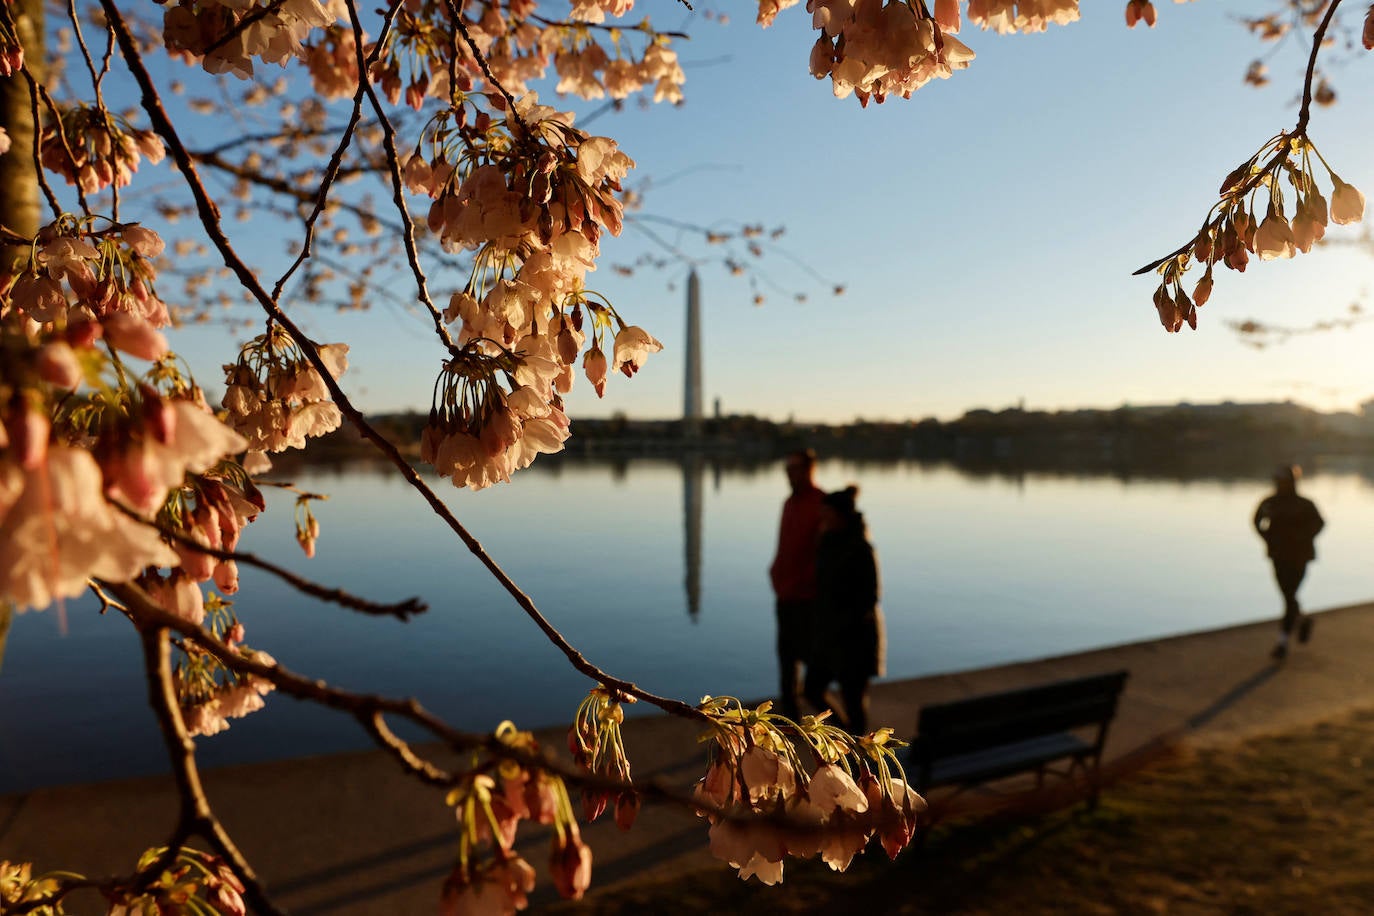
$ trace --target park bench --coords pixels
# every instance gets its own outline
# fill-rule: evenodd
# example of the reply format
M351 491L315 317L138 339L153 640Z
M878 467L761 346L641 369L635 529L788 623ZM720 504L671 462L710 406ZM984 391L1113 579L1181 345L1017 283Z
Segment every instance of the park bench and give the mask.
M1129 672L1120 672L1073 679L922 707L909 758L908 775L918 791L953 785L964 789L1021 773L1035 772L1039 788L1050 764L1068 761L1068 770L1057 774L1072 778L1081 772L1087 779L1089 806L1096 806L1101 756L1108 729Z

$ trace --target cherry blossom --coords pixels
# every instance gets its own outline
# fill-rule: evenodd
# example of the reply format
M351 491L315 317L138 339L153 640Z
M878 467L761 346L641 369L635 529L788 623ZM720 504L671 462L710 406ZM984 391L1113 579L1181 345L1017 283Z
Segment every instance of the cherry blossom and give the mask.
M145 567L174 565L178 560L153 529L143 526L112 509L102 496L102 475L94 458L85 450L52 444L37 467L25 471L16 467L6 454L0 452L0 496L8 492L10 503L3 515L6 536L0 539L0 599L14 603L20 609L43 609L56 600L75 597L84 591L91 577L117 582L129 581Z

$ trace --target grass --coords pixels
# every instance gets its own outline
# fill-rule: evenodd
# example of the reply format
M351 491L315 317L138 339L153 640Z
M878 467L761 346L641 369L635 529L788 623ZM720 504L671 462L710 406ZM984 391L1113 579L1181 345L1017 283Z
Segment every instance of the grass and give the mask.
M739 880L727 867L666 882L615 889L577 905L562 904L550 910L571 913L749 913L1035 914L1374 914L1374 710L1339 721L1225 748L1188 753L1141 772L1106 791L1096 812L1077 807L1039 816L999 817L938 826L921 849L909 849L893 864L874 846L841 875L814 861L787 862L785 883L773 888Z

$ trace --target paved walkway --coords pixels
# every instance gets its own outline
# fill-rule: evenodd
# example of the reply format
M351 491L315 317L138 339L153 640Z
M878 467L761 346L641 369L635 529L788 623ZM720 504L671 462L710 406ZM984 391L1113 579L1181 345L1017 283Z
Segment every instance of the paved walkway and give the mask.
M1132 673L1106 748L1108 765L1137 757L1146 749L1177 741L1213 744L1289 729L1374 705L1374 603L1322 612L1311 645L1297 648L1281 666L1267 659L1275 628L1272 623L1248 625L981 670L876 684L871 721L892 724L902 735L913 727L920 704L1125 668ZM378 752L365 752L224 769L205 774L208 791L225 824L268 883L276 900L295 913L400 914L433 912L439 888L457 852L452 817L438 793L415 784ZM128 872L138 851L162 841L176 811L173 791L166 779L143 779L37 790L0 799L0 858L32 860L40 869L67 868L95 875ZM621 834L604 818L586 832L595 852L594 890L633 880L652 880L715 862L706 853L704 823L685 812L648 807L632 832ZM638 775L655 775L687 785L705 769L693 726L665 718L650 718L627 723L627 745ZM522 852L541 873L533 905L553 898L545 868L547 843L522 839ZM561 729L546 738L550 747L563 747Z

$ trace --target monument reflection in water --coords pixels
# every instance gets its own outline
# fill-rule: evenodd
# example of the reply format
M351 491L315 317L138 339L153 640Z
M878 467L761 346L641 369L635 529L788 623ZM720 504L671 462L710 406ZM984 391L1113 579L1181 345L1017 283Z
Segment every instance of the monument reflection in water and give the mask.
M694 622L700 613L702 564L703 496L702 490L705 468L705 463L701 455L693 453L682 457L684 552L684 582L688 615Z

